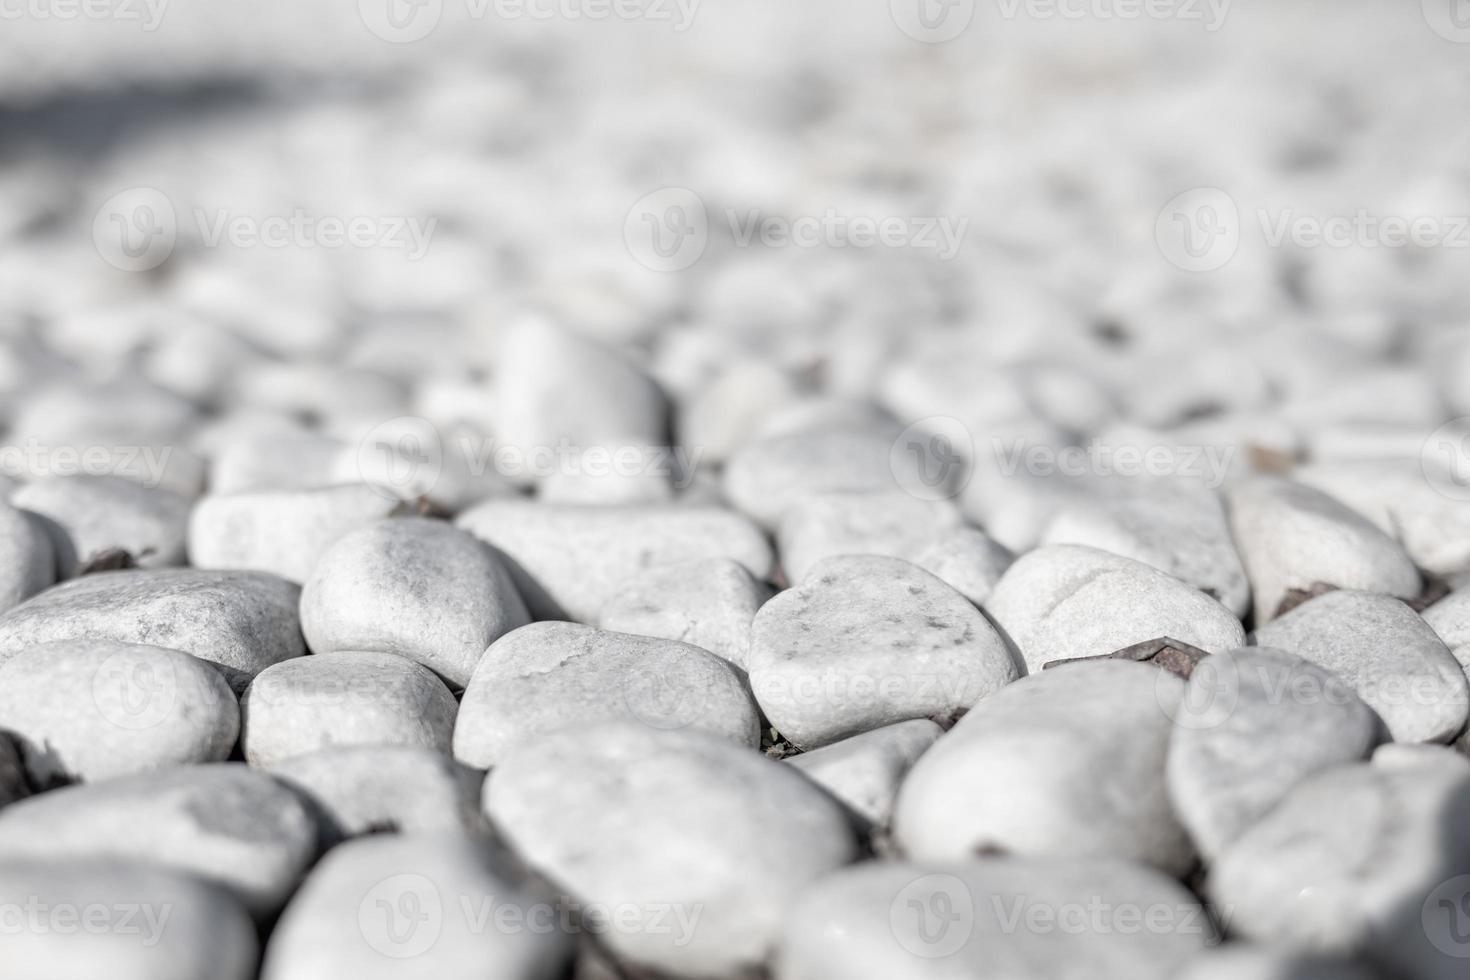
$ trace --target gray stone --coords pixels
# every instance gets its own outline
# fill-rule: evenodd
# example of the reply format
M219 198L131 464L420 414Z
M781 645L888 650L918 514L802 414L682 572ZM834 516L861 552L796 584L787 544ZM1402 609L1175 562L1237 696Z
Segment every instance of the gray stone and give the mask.
M268 769L271 775L295 789L316 808L328 841L388 830L406 833L418 833L477 828L481 822L479 804L482 776L437 751L405 746L333 746L282 760Z
M603 938L604 944L631 968L702 977L738 976L754 970L767 958L799 889L858 856L858 843L847 816L836 802L792 768L715 737L693 732L653 732L642 726L608 725L591 732L561 732L522 746L495 769L486 783L485 810L505 839L528 863L584 903L601 903L637 918ZM652 929L654 914L671 928Z
M755 618L749 666L752 689L771 724L795 745L807 749L916 717L948 721L1018 677L1018 667L1000 637L975 607L943 582L909 562L881 556L841 556L818 562L804 582L767 602Z
M51 537L61 578L72 578L91 558L115 548L128 552L140 569L184 565L189 501L171 490L146 486L119 476L77 476L41 478L22 487L12 497L12 505L38 516Z
M1028 856L1074 859L1113 857L1145 862L1177 874L1189 869L1194 850L1167 796L1164 772L1171 722L1186 685L1175 676L1152 665L1114 661L1064 665L1019 681L981 702L917 761L901 787L894 812L894 835L905 853L918 860L961 860L988 849Z
M1401 601L1385 595L1339 589L1313 598L1255 631L1258 645L1282 648L1330 670L1347 681L1382 718L1396 742L1447 742L1463 731L1470 711L1470 691L1463 668L1427 623Z
M0 555L5 556L0 568L0 613L7 610L56 582L58 570L54 547L39 518L0 502Z
M298 584L305 583L320 556L340 537L357 528L401 511L402 502L367 484L351 484L312 490L288 490L206 495L197 501L190 516L188 546L190 564L198 568L242 569L269 572Z
M9 735L0 730L0 808L29 794L29 788L20 752Z
M1423 610L1422 617L1447 646L1460 664L1470 670L1470 589L1458 589Z
M241 699L241 744L245 758L252 766L271 767L283 759L329 747L358 745L419 747L448 753L457 709L453 694L431 670L395 654L367 652L338 652L297 658L265 669L253 680Z
M1464 876L1470 857L1470 763L1445 748L1391 746L1398 750L1370 763L1333 768L1302 783L1218 857L1205 886L1214 904L1231 910L1230 929L1240 937L1304 951L1364 956L1392 974L1423 980L1463 979L1466 945L1454 918L1470 884Z
M881 827L888 825L899 786L911 766L942 735L942 729L931 720L915 719L867 732L784 760L804 773L874 825Z
M1254 598L1256 625L1271 621L1289 590L1308 590L1318 583L1409 598L1419 595L1421 582L1418 570L1399 544L1364 517L1333 498L1309 486L1273 477L1259 477L1233 484L1228 494L1228 507L1234 540L1246 567Z
M306 805L290 790L268 776L236 762L186 766L53 790L0 809L0 862L13 859L55 861L102 859L141 861L186 872L223 884L235 892L255 916L268 917L281 907L316 854L317 827Z
M1369 966L1342 958L1316 955L1248 944L1233 943L1215 948L1190 961L1178 976L1178 980L1381 980L1380 975Z
M70 640L40 645L20 651L0 666L0 726L18 741L31 782L41 787L57 782L94 781L187 764L224 760L231 752L241 725L237 700L220 672L205 662L177 650L105 640Z
M1034 674L1051 661L1104 655L1142 641L1168 636L1213 653L1244 646L1245 634L1239 620L1213 598L1153 567L1121 556L1079 545L1053 545L1037 549L1019 558L999 581L984 607L1022 656L1028 671Z
M708 650L744 670L747 664L753 619L758 609L772 596L772 588L755 578L746 567L731 559L716 557L656 566L638 574L604 603L597 625L608 630L685 642Z
M768 579L772 569L772 551L761 531L739 514L717 507L668 505L660 506L597 507L555 506L520 500L493 500L460 514L455 524L507 555L523 595L537 619L569 619L586 623L595 622L604 604L636 575L651 567L702 558L724 557L740 563L757 579Z
M931 980L1173 980L1180 968L1219 941L1215 929L1196 897L1175 881L1155 871L1125 861L1098 859L1060 861L985 857L953 863L870 862L828 876L804 892L788 918L773 969L774 980Z
M503 563L477 540L443 522L421 518L384 520L344 535L322 555L301 592L301 622L307 642L313 652L366 651L393 653L427 666L458 687L467 683L482 653L497 637L530 621L526 608Z
M520 881L507 858L482 841L461 833L370 836L335 847L311 872L278 921L265 952L260 980L319 980L333 976L361 980L469 980L486 976L506 980L557 980L571 959L573 943L554 904L539 890Z
M1014 559L1010 551L979 529L964 527L943 534L912 555L909 560L947 583L977 606L983 604Z
M225 440L212 459L209 475L211 493L220 495L253 492L278 492L326 487L332 483L337 459L350 447L339 438L315 432L287 432L267 431L256 434L242 434Z
M453 738L454 756L467 765L485 769L496 765L517 745L556 731L585 729L608 721L639 723L657 731L693 728L755 749L760 739L758 712L741 676L729 663L703 649L685 643L607 631L572 623L535 623L506 635L486 651L464 693Z
M47 590L0 616L0 665L25 647L65 639L103 639L160 646L184 651L219 668L236 693L242 691L252 677L268 665L305 654L297 612L299 588L266 573L183 569L100 572Z
M254 980L259 952L255 926L236 898L222 888L188 875L153 867L110 861L32 861L0 859L0 905L12 918L4 932L4 956L0 958L0 980L61 980L101 977L118 980Z
M783 514L777 537L780 562L789 582L802 582L819 560L840 555L883 555L912 561L915 554L964 526L962 517L951 501L922 499L896 490L888 492L830 492L809 494L792 503Z
M1232 539L1220 498L1213 490L1172 485L1146 485L1127 495L1084 498L1060 508L1043 533L1042 544L1082 544L1145 563L1218 599L1237 618L1249 611L1250 595L1245 573Z
M1168 754L1167 781L1171 801L1202 855L1209 861L1266 813L1303 779L1332 766L1362 761L1388 736L1382 721L1337 674L1288 652L1264 647L1246 647L1207 658L1195 668L1177 712Z

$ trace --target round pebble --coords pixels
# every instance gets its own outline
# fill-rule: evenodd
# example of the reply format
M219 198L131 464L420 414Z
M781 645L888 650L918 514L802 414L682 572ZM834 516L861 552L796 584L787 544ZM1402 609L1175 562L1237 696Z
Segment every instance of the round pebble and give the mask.
M942 728L928 719L916 719L874 730L804 753L789 757L785 761L825 788L859 815L877 827L888 825L899 786L911 766L942 735Z
M58 570L54 547L49 536L37 517L0 502L0 553L6 557L0 563L0 612L4 612L56 582Z
M37 516L51 536L61 578L72 578L93 559L117 548L128 553L139 568L159 568L184 564L189 500L170 490L146 486L118 476L83 476L47 477L27 484L12 495L11 504Z

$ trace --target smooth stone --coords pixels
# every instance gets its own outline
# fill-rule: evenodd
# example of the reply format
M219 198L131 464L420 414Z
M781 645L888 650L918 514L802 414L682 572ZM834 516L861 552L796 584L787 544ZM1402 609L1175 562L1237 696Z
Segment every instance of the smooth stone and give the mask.
M365 652L338 652L298 658L268 667L253 680L241 699L241 746L248 764L268 768L287 758L333 746L405 746L449 752L457 707L453 694L431 670L395 654Z
M1169 749L1166 773L1170 799L1201 854L1209 861L1263 816L1295 786L1318 771L1367 759L1388 734L1377 714L1358 697L1349 683L1333 672L1290 653L1266 647L1245 647L1209 657L1195 668L1177 712Z
M666 503L674 499L677 485L686 484L689 476L674 459L671 447L596 445L582 447L567 457L564 465L539 478L537 499L549 504L595 506L640 505Z
M945 533L912 555L908 560L944 581L978 607L983 605L1004 573L1015 559L1012 553L978 528L962 527Z
M938 725L926 719L915 719L863 733L783 760L801 771L874 825L881 827L888 825L899 786L911 766L944 732Z
M632 968L699 977L726 977L754 971L766 958L788 916L790 904L802 887L859 856L855 831L842 807L798 772L759 753L698 732L652 732L643 726L609 725L593 730L555 733L522 746L495 769L486 783L484 809L505 840L533 867L584 903L602 903L625 914L625 926L604 936L603 944ZM655 931L653 915L673 928Z
M300 590L293 584L265 573L184 569L118 571L93 574L46 590L0 617L0 664L27 647L66 639L102 639L165 646L184 651L219 668L237 695L264 667L305 654L297 611Z
M765 715L784 737L805 750L906 720L925 717L947 723L1018 677L1019 668L1002 640L977 608L939 579L903 560L878 556L840 556L819 562L800 585L779 594L761 608L754 621L749 666L751 686Z
M606 601L598 618L598 625L605 630L681 641L708 650L744 670L747 664L754 616L774 592L769 586L755 578L747 568L733 559L716 557L656 566L639 573Z
M1309 952L1366 957L1390 974L1424 980L1451 980L1464 977L1464 959L1441 950L1454 939L1454 924L1435 919L1438 895L1454 900L1465 895L1464 873L1470 858L1470 763L1451 751L1429 747L1390 746L1400 750L1370 763L1333 768L1302 783L1218 857L1205 884L1209 897L1219 907L1231 910L1230 931L1240 937ZM1452 946L1457 953L1465 949L1462 938Z
M1179 969L1219 941L1217 933L1200 901L1176 881L1143 866L1113 859L1059 860L981 857L950 863L868 862L829 876L804 891L789 915L774 963L773 980L893 980L945 980L962 977L977 980L1173 980Z
M1429 606L1422 613L1423 618L1435 631L1467 673L1467 679L1470 679L1470 589L1460 585L1455 591ZM1470 754L1470 729L1457 740L1457 745L1465 754Z
M467 683L484 650L500 636L530 621L526 608L504 564L477 539L444 522L422 518L392 518L345 534L321 556L301 593L301 624L309 648L318 654L340 651L391 652L427 666L457 687Z
M1258 626L1272 620L1289 590L1308 590L1318 583L1409 598L1419 595L1421 583L1418 570L1399 544L1364 517L1333 498L1311 487L1274 477L1259 477L1233 484L1227 496L1232 533L1246 569L1254 597L1255 621Z
M444 513L454 514L485 499L515 493L515 489L497 467L499 445L476 430L438 429L422 417L404 416L384 422L381 415L370 415L361 420L343 424L338 433L344 444L338 451L321 487L355 483L368 483L386 497L416 501Z
M1068 544L1089 546L1147 564L1214 597L1238 619L1250 609L1250 594L1245 572L1233 543L1220 496L1208 489L1165 486L1141 488L1135 493L1114 498L1088 498L1062 507L1052 519L1042 537L1042 545Z
M269 768L268 773L294 789L314 806L329 844L339 839L386 831L413 833L477 829L481 822L479 804L482 776L453 761L443 752L406 746L357 745L329 747L283 759Z
M899 480L912 474L910 457L898 455L905 468L897 475L893 467L894 446L902 427L886 421L867 424L835 423L768 437L746 444L730 456L724 471L724 489L730 502L765 528L777 529L788 509L810 494L837 491L862 492L902 492L906 485Z
M900 788L893 819L896 840L907 855L919 860L960 860L991 849L1026 856L1068 858L1116 857L1147 863L1177 875L1190 868L1194 850L1167 796L1164 771L1172 722L1186 685L1178 677L1150 665L1115 660L1065 665L1022 679L981 702L919 759Z
M267 775L233 762L180 767L56 789L0 809L0 862L12 859L59 861L75 859L137 860L190 873L229 887L257 917L266 917L280 909L316 855L317 827L307 807L296 794Z
M255 980L259 951L255 925L235 897L217 885L165 869L106 860L68 861L35 861L0 859L0 904L13 918L4 932L4 955L0 957L0 980L64 980L105 977L116 980ZM26 928L26 921L40 922L41 928Z
M297 584L304 583L322 554L343 535L355 529L401 512L402 502L367 484L351 484L312 490L259 491L233 494L210 494L198 499L190 516L188 543L189 562L197 568L242 569L269 572Z
M555 506L520 500L492 500L466 511L456 519L455 525L483 540L509 558L515 579L536 619L567 619L593 623L608 600L647 568L702 558L728 558L739 563L758 579L768 579L772 570L772 552L762 532L742 516L724 508L701 506L578 507L569 505Z
M73 578L93 557L113 549L126 550L140 569L184 565L189 501L171 490L146 486L118 476L71 476L44 478L26 484L12 496L11 504L39 517L51 537L61 578Z
M50 643L24 649L0 666L0 724L19 744L31 782L39 786L75 781L90 782L175 766L223 760L230 754L240 729L240 710L233 692L219 671L191 655L172 649L111 641L83 639Z
M28 795L29 788L20 751L10 736L0 730L0 808Z
M464 693L453 737L454 757L464 764L483 769L495 766L519 745L562 730L585 730L605 722L641 723L658 732L693 728L755 749L760 743L759 713L737 669L716 655L686 643L613 632L573 623L548 622L532 624L507 634L487 649Z
M558 980L572 956L573 939L559 924L559 912L541 889L523 882L508 858L480 839L460 833L366 836L337 846L312 870L274 928L264 956L260 980L319 980L333 976L361 980L466 980L491 976L500 980Z
M695 386L679 404L678 435L683 445L701 447L706 462L721 463L754 437L763 419L767 418L774 408L793 403L799 395L797 386L788 373L763 360L743 359L722 367L715 376Z
M1209 951L1189 962L1177 976L1178 980L1382 980L1379 974L1369 966L1343 958L1323 956L1243 943L1231 943Z
M4 612L56 582L58 569L54 546L39 519L0 501L0 553L6 556L0 567L0 612Z
M1244 646L1245 634L1240 621L1215 599L1152 566L1125 557L1080 545L1051 545L1028 552L1013 563L991 593L984 608L1022 656L1028 673L1038 673L1047 662L1104 655L1142 641L1168 636L1214 653Z
M306 490L330 485L337 459L350 447L339 438L315 432L272 432L242 435L227 440L213 456L209 474L210 492L219 495L256 492L278 493L289 490Z
M914 555L934 542L962 529L963 519L953 504L946 500L927 500L899 492L833 492L809 494L786 509L777 533L779 560L789 582L804 581L813 566L823 559L841 555L870 554L913 560Z
M1470 715L1470 690L1464 669L1426 621L1401 601L1390 596L1339 589L1316 597L1257 629L1254 638L1257 645L1281 648L1330 670L1348 682L1385 723L1396 742L1447 742L1462 732Z
M664 394L655 382L629 360L609 348L541 317L522 317L507 324L498 335L494 395L497 444L529 455L561 446L623 445L649 447L667 444L668 410ZM506 473L516 483L533 483L534 473Z

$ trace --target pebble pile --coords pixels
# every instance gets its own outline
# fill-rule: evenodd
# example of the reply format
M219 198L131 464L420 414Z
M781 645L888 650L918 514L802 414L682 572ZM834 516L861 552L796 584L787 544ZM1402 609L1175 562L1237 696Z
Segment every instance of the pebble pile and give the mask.
M693 23L574 23L561 4L551 22L490 24L449 2L423 39L347 5L297 1L311 19L276 30L274 4L178 3L131 58L117 32L50 20L20 49L6 19L1 52L0 140L0 980L1466 980L1470 959L1470 272L1452 240L1397 248L1271 240L1270 230L1343 214L1453 220L1470 213L1470 50L1416 3L1143 4L1177 18L1036 14L1039 4L660 3ZM333 248L321 220L367 220L373 243ZM293 213L306 218L282 245L246 233ZM1188 246L1204 232L1235 236L1223 262ZM857 218L903 233L880 245L857 245ZM936 37L933 14L973 9L951 38ZM820 229L816 248L776 234L780 223ZM1184 7L1226 16L1207 30ZM105 91L128 81L125 114Z

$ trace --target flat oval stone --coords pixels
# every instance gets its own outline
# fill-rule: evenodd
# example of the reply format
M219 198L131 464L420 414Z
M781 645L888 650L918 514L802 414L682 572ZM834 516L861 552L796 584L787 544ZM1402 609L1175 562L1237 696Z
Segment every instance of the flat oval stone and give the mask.
M1431 747L1384 746L1395 751L1370 763L1337 767L1305 780L1220 855L1206 882L1207 893L1219 907L1231 910L1230 929L1240 937L1304 951L1365 956L1391 975L1438 980L1464 977L1464 938L1456 939L1454 920L1445 920L1436 900L1457 901L1470 885L1463 878L1470 856L1470 764L1451 750Z
M640 723L654 730L697 729L755 749L760 743L759 715L742 678L732 665L705 650L684 643L602 630L575 623L534 623L506 635L488 648L464 693L453 739L454 757L464 764L483 769L494 766L519 744L559 730L582 730L606 722Z
M1060 507L1042 535L1042 544L1082 544L1145 563L1218 599L1235 617L1243 617L1250 608L1250 595L1245 572L1230 533L1221 499L1212 489L1148 485L1127 494L1082 498Z
M859 815L880 828L888 824L899 785L911 766L942 735L942 728L928 719L915 719L867 732L784 760L825 788Z
M908 562L880 556L841 556L820 561L798 587L785 591L766 603L755 617L749 666L752 688L764 713L778 730L795 745L808 749L915 717L949 721L1016 678L1020 672L1005 644L978 610L945 583Z
M293 792L266 775L233 762L180 767L58 789L14 803L0 811L0 863L13 859L58 861L96 859L140 861L194 874L230 888L256 917L268 917L281 907L316 855L317 828L306 806Z
M28 647L0 665L0 725L18 741L31 782L42 787L57 782L94 781L180 765L223 760L230 754L240 728L239 705L223 676L214 667L178 650L101 640L71 640Z
M317 655L339 651L372 651L398 654L428 667L456 686L465 685L485 649L501 635L529 622L526 608L503 563L476 539L443 522L422 518L399 518L379 522L346 534L322 555L301 593L301 623L308 645Z
M1384 721L1396 742L1449 742L1463 730L1470 712L1470 691L1464 670L1429 624L1402 602L1387 595L1340 590L1315 597L1256 630L1256 644L1288 650L1341 676Z
M114 548L126 551L141 569L184 565L189 505L188 499L170 490L145 486L123 477L78 475L42 478L24 485L10 498L13 505L41 518L52 539L61 578L72 578L89 560Z
M804 892L789 915L774 963L773 980L893 980L945 980L962 977L978 980L1048 980L1085 976L1091 980L1173 980L1179 969L1218 941L1217 933L1200 901L1177 882L1156 871L1124 861L1102 859L1057 861L1018 858L974 858L956 863L868 862L825 877Z
M394 980L408 976L452 980L491 976L501 980L546 980L561 975L572 955L573 941L560 925L560 912L539 890L522 884L506 859L481 840L464 834L375 835L344 843L330 851L311 872L276 924L265 952L260 980L319 980L330 977Z
M219 668L234 691L240 693L254 675L269 665L305 654L297 611L299 588L268 573L185 569L157 569L97 573L48 589L0 616L0 664L27 647L59 640L96 639L161 646L186 652Z
M37 517L0 502L0 553L6 557L0 564L0 613L5 611L56 582L58 573L55 551L50 538Z
M1209 657L1195 668L1176 714L1167 763L1167 781L1171 800L1202 856L1210 860L1280 801L1292 788L1311 775L1337 765L1363 761L1388 735L1379 716L1358 697L1350 684L1332 672L1286 651L1262 647L1246 647Z
M753 619L757 611L772 594L771 588L754 577L746 567L731 559L716 557L656 566L640 573L607 600L600 613L598 625L607 630L685 642L706 649L744 670L747 664Z
M790 903L803 886L859 856L856 835L840 805L792 768L715 737L695 732L653 732L643 726L607 725L590 732L559 732L519 747L494 770L486 783L485 810L497 829L523 859L583 903L598 903L621 917L622 926L603 937L603 944L631 967L680 975L723 977L753 970L765 960L788 914Z
M983 604L1014 559L1010 551L979 529L964 527L943 534L912 555L908 560L944 581L978 607Z
M305 583L320 556L341 536L359 527L396 514L403 508L402 502L367 484L351 484L312 490L288 490L206 495L196 503L189 519L188 546L190 564L200 568L243 569L268 572L298 584Z
M145 865L111 861L34 861L0 859L0 904L13 918L4 933L4 958L0 962L2 980L103 977L116 980L254 980L259 951L255 925L235 897L222 888L191 876ZM27 929L26 922L39 922L41 927Z
M1151 665L1116 660L1064 665L1023 679L982 701L918 760L901 786L894 812L894 836L905 853L918 860L960 860L991 849L1026 856L1068 858L1117 857L1151 864L1175 874L1187 871L1195 854L1165 791L1164 769L1172 718L1184 690L1184 681Z
M496 548L509 559L518 585L537 619L569 619L585 623L595 622L606 602L641 572L652 567L697 559L722 557L736 561L758 579L770 578L773 554L763 534L745 518L724 508L680 505L601 507L553 506L522 500L492 500L466 511L456 519L456 525Z
M410 834L476 828L481 824L479 801L483 777L438 751L405 746L334 746L287 758L269 767L269 774L296 790L315 807L328 843L344 838L388 831Z
M302 657L274 665L257 675L241 699L242 734L241 743L245 758L252 766L269 767L286 758L332 746L362 745L419 747L448 753L457 707L453 694L431 670L398 655L368 652L339 652Z
M899 491L882 492L834 492L807 494L787 508L779 526L777 538L781 564L790 582L802 582L816 563L831 556L860 554L881 555L912 560L912 555L964 526L960 513L949 500L926 500Z
M1257 627L1273 618L1290 590L1308 590L1319 583L1350 589L1412 598L1420 593L1420 574L1399 544L1364 517L1321 491L1284 479L1259 476L1233 485L1228 494L1228 506L1233 535L1252 586Z
M1075 545L1052 545L1036 549L1020 557L1003 576L984 604L987 612L1023 656L1028 673L1037 673L1047 662L1104 655L1137 643L1167 636L1215 653L1244 646L1245 635L1241 622L1213 598L1149 565L1090 547Z

